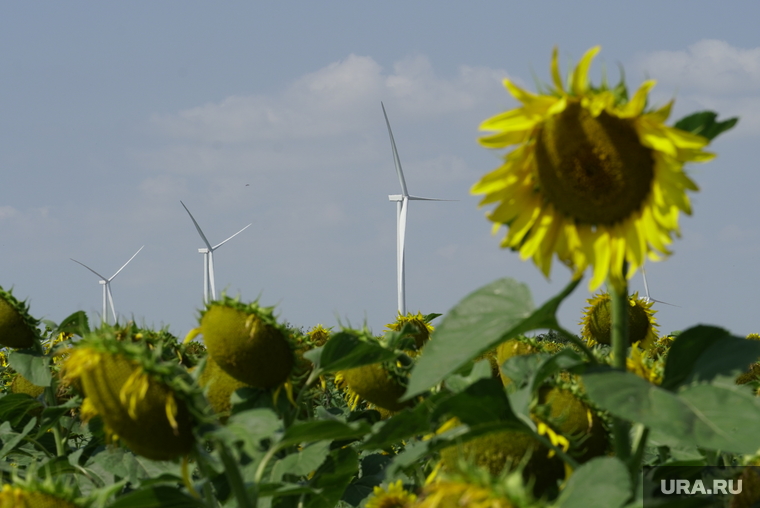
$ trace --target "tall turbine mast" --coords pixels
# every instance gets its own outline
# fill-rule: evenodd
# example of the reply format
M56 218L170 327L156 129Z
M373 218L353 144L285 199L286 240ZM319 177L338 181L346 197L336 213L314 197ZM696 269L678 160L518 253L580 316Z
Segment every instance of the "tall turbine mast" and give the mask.
M409 194L407 188L395 142L384 105L381 101L381 105L387 126L393 153L395 167L401 188L402 194L398 195L389 195L389 200L397 202L397 281L398 303L398 312L403 315L406 315L405 287L405 235L408 206L408 202L412 200L435 201L452 201L450 200L413 196Z
M99 284L103 286L102 311L102 323L108 324L108 318L107 311L109 303L114 322L115 324L117 320L110 284L113 279L125 268L144 247L143 245L130 259L109 278L106 277L97 272L83 263L72 258L70 259L84 267L96 275L100 278Z
M182 205L187 212L194 224L201 238L206 245L206 248L199 248L198 252L204 255L203 261L204 265L204 304L216 299L214 267L213 255L214 251L227 242L249 227L252 223L246 226L234 234L223 241L213 246L210 243L192 214L182 201L180 201Z

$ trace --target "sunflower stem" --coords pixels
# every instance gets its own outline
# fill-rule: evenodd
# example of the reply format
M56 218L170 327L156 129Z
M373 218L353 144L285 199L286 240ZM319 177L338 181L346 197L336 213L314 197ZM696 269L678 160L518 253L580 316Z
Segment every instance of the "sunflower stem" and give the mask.
M247 491L242 477L240 471L238 464L232 456L229 450L225 444L219 442L219 452L230 487L237 500L239 508L253 508L257 506L257 499L252 500Z
M629 469L631 473L633 484L633 490L635 491L638 487L639 475L640 467L646 447L650 429L639 425L638 431L636 437L635 451L631 461Z
M608 284L610 296L612 329L611 338L613 361L612 366L626 372L626 364L628 344L628 304L627 285L624 281L620 287L616 288L614 284ZM614 449L617 457L627 463L631 457L630 423L622 419L614 417L613 422ZM626 271L624 266L623 273Z
M54 439L56 447L56 453L59 458L66 455L64 440L62 436L60 418L59 417L51 429ZM56 395L57 385L55 378L51 380L51 386L45 387L44 394L45 401L47 406L50 407L57 405Z

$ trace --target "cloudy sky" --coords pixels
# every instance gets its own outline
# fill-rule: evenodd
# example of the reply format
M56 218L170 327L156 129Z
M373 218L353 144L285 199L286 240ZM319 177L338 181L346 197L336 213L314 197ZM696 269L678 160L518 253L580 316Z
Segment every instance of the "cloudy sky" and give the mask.
M112 283L117 312L125 317L183 335L195 326L202 301L202 242L179 200L189 207L213 244L252 222L252 226L215 253L217 287L276 308L282 319L299 326L367 323L377 333L396 316L396 210L386 196L400 192L380 103L386 106L411 194L458 201L411 203L407 229L407 301L409 310L444 313L474 289L506 275L530 285L537 306L568 283L570 272L556 263L550 280L500 245L469 187L499 163L499 155L476 144L480 121L517 104L500 85L504 76L533 89L535 77L548 82L551 48L558 45L564 70L594 44L603 46L591 73L597 83L604 64L614 81L622 64L631 89L647 78L657 78L653 104L676 98L673 120L697 110L714 109L723 117L741 115L740 125L710 146L719 158L687 169L702 190L692 196L694 215L682 219L682 238L675 241L671 259L647 266L652 296L675 306L656 306L663 333L704 322L723 326L738 334L760 332L756 308L760 295L760 213L758 159L760 140L760 3L681 1L467 2L390 0L375 3L342 1L306 2L10 2L0 4L0 283L29 302L34 316L57 321L82 308L98 322L102 296L97 277L69 259L74 258L110 277L142 244L146 247ZM560 321L575 331L588 293L585 283L561 308ZM644 291L640 275L630 289Z

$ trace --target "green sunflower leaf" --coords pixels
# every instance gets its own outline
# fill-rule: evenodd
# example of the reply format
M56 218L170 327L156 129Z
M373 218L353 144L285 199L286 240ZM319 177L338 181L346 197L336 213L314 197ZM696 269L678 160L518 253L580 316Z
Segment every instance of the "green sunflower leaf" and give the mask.
M579 468L573 473L558 500L557 508L618 508L624 505L631 495L631 480L629 472L623 462L613 457L600 457L591 460Z
M89 333L90 333L89 322L86 313L83 311L77 311L64 319L58 326L55 331L55 333L71 333L83 337Z
M510 421L521 424L511 407L501 381L489 377L476 382L463 391L441 401L436 408L432 416L432 420L439 419L445 414L455 416L462 422L472 427L483 423Z
M50 386L52 378L49 366L50 357L40 356L35 352L31 350L17 350L10 354L8 360L11 367L30 382L35 385L43 387Z
M293 453L277 461L272 469L270 480L272 482L280 482L285 474L300 476L304 476L316 470L324 461L329 451L330 441L322 441L313 444L296 453Z
M694 445L707 449L749 454L755 453L760 447L760 434L756 430L756 422L760 420L760 400L744 387L731 384L720 385L700 384L687 387L675 393L652 384L633 374L610 369L596 368L583 375L583 384L590 399L599 406L614 415L632 422L638 422L666 436L671 440L686 445Z
M575 288L580 281L572 281L562 292L535 311L530 291L526 285L509 278L503 278L475 291L466 297L447 314L420 356L410 378L409 386L403 400L409 399L427 390L468 363L472 359L512 337L531 330L548 328L557 330L558 324L555 315L560 304Z
M41 404L34 398L23 392L18 394L8 394L0 397L0 421L8 423L15 427L21 424L29 412L35 409L41 408Z
M697 134L712 140L720 134L729 130L735 126L739 120L738 116L721 122L717 121L717 113L710 111L702 111L686 116L675 123L674 127L695 134Z
M313 362L321 373L332 372L390 360L395 358L396 354L378 344L363 340L360 333L352 330L346 330L333 334L324 347L314 349L304 354L304 357Z
M696 326L681 333L670 347L665 367L662 388L673 390L690 383L710 381L718 376L734 376L749 369L750 364L760 360L760 342L733 336L727 331L721 328L709 326Z
M366 421L359 421L350 423L346 423L336 420L312 420L312 421L296 423L286 430L279 445L280 447L308 442L314 442L324 440L348 440L360 438L369 432L370 428Z
M165 486L154 486L147 488L138 490L118 498L113 503L109 505L109 508L205 508L206 504L199 499L196 499L183 493L175 487Z
M360 448L364 450L376 450L383 449L410 437L411 436L426 433L429 429L429 408L423 403L411 409L407 409L398 414L393 416L385 421L379 422L373 426L373 432L366 437Z
M306 499L303 505L312 508L334 508L339 500L343 497L345 491L352 479L358 473L359 463L357 452L349 447L334 449L322 465L318 468L308 485L319 492Z

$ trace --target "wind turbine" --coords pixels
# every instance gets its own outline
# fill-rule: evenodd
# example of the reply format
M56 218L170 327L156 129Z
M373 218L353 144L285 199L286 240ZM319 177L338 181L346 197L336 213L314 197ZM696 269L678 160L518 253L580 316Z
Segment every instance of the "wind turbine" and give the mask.
M190 216L199 234L206 245L206 248L199 248L198 252L204 254L204 304L216 299L213 256L213 252L222 245L230 240L249 227L252 223L246 226L236 233L218 244L212 247L210 243L204 234L196 220L181 200L180 202Z
M679 307L677 305L671 304L658 300L657 300L650 298L650 296L646 275L645 270L643 266L641 268L643 279L646 294L645 299L647 302L653 301L651 302L656 302L661 303L667 305Z
M402 315L406 315L405 289L405 235L408 206L408 202L412 200L435 201L452 201L450 200L420 197L409 195L401 166L400 161L391 128L383 102L381 104L388 130L393 153L395 167L401 188L402 194L398 195L389 195L389 200L397 202L397 279L398 301L398 310Z
M113 279L125 268L144 247L143 245L126 263L109 278L107 278L81 262L70 258L73 261L81 265L102 279L98 282L103 286L103 302L102 323L108 324L107 307L109 303L114 321L114 324L117 320L117 316L115 310L110 284Z

